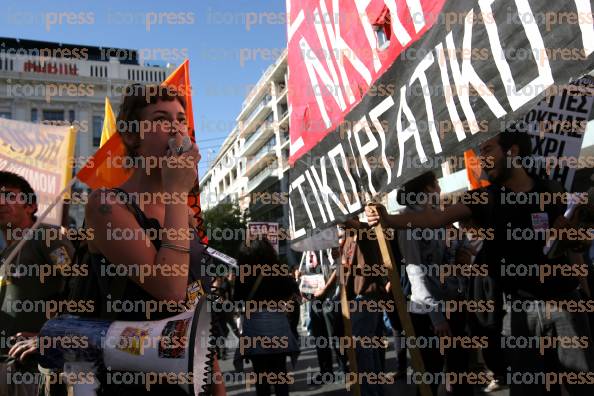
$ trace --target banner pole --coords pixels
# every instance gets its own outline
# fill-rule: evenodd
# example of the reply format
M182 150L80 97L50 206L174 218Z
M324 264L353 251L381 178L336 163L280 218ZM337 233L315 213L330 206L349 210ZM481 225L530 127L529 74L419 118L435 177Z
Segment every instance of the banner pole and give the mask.
M61 192L55 197L51 203L41 215L37 216L37 220L35 222L27 231L26 235L21 239L2 264L9 265L22 248L27 241L31 236L34 230L38 228L41 224L43 220L47 217L53 208L62 200L62 196L68 192L72 187L77 180L77 177L73 177Z
M345 267L352 263L352 257L347 257L345 261L341 256L341 262L339 266L339 279L340 291L341 311L343 319L344 333L345 337L348 339L350 344L347 349L347 355L349 363L349 371L355 374L355 378L352 389L353 396L361 396L360 384L358 380L358 368L355 353L353 347L352 323L351 320L349 306L347 296L345 280L348 274L345 274ZM346 387L349 391L351 387L351 382L346 382ZM356 234L352 238L355 244L356 242ZM345 235L346 240L351 237ZM350 264L346 262L350 260ZM347 244L345 241L345 247Z
M407 308L406 301L400 282L400 274L396 265L394 265L394 258L391 246L387 243L384 232L384 228L381 224L381 217L379 223L374 227L381 254L383 265L387 269L390 276L391 288L397 311L405 333L405 337L416 339L414 328L412 324L411 318ZM421 354L419 348L410 348L412 363L414 370L421 373L425 372L424 362ZM418 385L421 396L433 396L432 391L429 385L423 382ZM377 214L380 215L375 205L367 205Z

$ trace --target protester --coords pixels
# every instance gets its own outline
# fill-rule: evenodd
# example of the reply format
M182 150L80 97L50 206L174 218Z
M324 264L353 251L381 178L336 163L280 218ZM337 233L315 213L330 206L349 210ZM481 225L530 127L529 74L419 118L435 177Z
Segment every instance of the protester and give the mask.
M395 303L392 290L391 280L387 278L384 288L386 301L392 304L393 309L384 309L383 316L383 320L384 326L379 327L385 331L382 335L388 335L386 342L389 342L389 338L393 337L393 341L397 359L396 371L388 373L392 380L397 381L405 378L407 373L408 364L406 343L404 341L404 331ZM393 235L386 239L392 251L393 261L394 266L404 262L397 239ZM405 270L399 270L400 282L400 286L404 296L410 296L410 282ZM382 371L387 370L385 353L388 347L381 351L381 363Z
M65 271L71 270L73 247L61 228L43 224L34 230L30 230L37 218L36 214L38 209L37 196L28 182L23 177L10 172L0 171L0 231L7 245L0 254L2 265L0 269L0 332L3 339L0 349L2 356L0 384L0 395L11 395L26 396L36 394L37 383L21 384L12 376L16 373L26 371L32 373L37 371L37 334L45 321L55 314L47 310L51 302L55 308L58 302L62 299L66 284ZM4 262L22 239L28 239L10 263ZM30 302L37 308L30 310L25 308L25 302Z
M293 332L287 315L297 309L292 298L298 291L297 285L292 275L288 273L274 273L267 271L270 275L265 277L262 265L272 269L280 263L272 244L267 239L256 239L242 245L238 254L238 262L241 274L250 274L242 280L237 278L233 297L246 308L240 345L244 350L242 355L251 361L256 375L256 392L258 396L266 396L271 394L270 386L274 386L275 396L285 396L289 394L289 384L293 382L292 375L288 373L286 361L288 356L296 357L299 347L298 342Z
M384 395L382 380L370 380L367 374L371 373L379 378L384 374L382 370L382 354L381 349L385 347L385 338L383 334L383 312L385 308L389 308L389 298L386 294L387 274L383 268L376 237L370 235L368 227L360 222L356 218L349 220L346 224L345 237L341 239L342 269L347 276L344 281L350 312L353 336L357 339L368 341L364 346L361 342L355 344L355 352L357 364L357 373L362 374L357 379L361 386L361 395L366 396L380 396ZM395 309L392 304L391 310Z
M320 292L320 297L325 299L325 303L334 308L327 311L327 322L329 334L332 340L337 340L344 336L344 323L342 315L342 307L340 299L340 288L338 284L338 266L340 263L340 252L338 248L332 248L330 253L332 260L330 267L331 272L324 289ZM342 373L348 373L348 361L344 350L336 342L332 342L331 345L338 364L338 371Z
M473 348L470 361L479 371L491 376L491 380L485 385L480 387L481 393L491 393L507 387L505 376L505 368L506 364L503 350L501 346L506 341L502 333L503 317L505 312L503 308L503 297L499 285L492 277L481 272L478 276L468 276L467 300L479 303L483 301L493 301L493 309L487 312L469 312L467 316L467 323L469 334L474 337L487 337L487 345L480 348ZM471 217L460 223L464 233L461 242L462 248L458 250L456 263L467 268L478 265L485 262L483 247L485 236L480 233L480 228L473 222Z
M227 276L217 276L212 285L212 294L218 299L212 303L212 315L215 316L213 330L213 336L217 340L216 343L217 356L223 359L227 358L226 340L230 329L238 339L240 334L234 319L235 312L224 308L226 306L225 302L232 301L232 297L231 282Z
M530 234L540 230L542 235L553 229L564 229L567 223L562 216L565 209L564 202L551 199L562 191L558 183L545 181L530 175L521 165L523 160L532 154L530 135L522 133L505 132L481 144L480 152L485 164L492 165L485 169L492 183L489 187L468 193L465 200L443 209L429 208L423 211L389 216L383 208L379 216L367 210L369 224L374 225L382 218L386 226L396 228L419 227L436 228L471 217L482 227L493 229L494 237L484 241L484 258L489 267L489 274L498 280L506 297L507 313L504 318L503 334L514 340L541 340L545 338L592 339L587 314L577 309L567 309L569 305L579 305L581 297L578 289L580 282L579 273L574 272L539 278L540 273L554 264L569 267L583 265L582 254L568 249L559 257L549 259L543 251L546 244L545 238L508 236L514 229ZM541 354L538 344L533 342L526 348L506 347L511 396L522 395L540 396L546 392L545 385L540 379L546 373L578 374L592 371L592 347L589 342L582 348L569 348L563 343L555 342ZM592 395L594 386L588 384L572 384L565 382L564 386L570 395ZM539 272L531 271L528 276L518 276L518 269L528 269L536 266ZM548 382L554 394L560 394L558 377L556 383Z
M340 371L346 374L346 356L341 352L338 344L336 341L338 337L344 333L340 309L339 295L337 285L337 272L334 264L330 265L323 261L320 264L316 252L309 252L310 256L310 263L316 263L313 267L313 273L323 274L325 283L323 288L314 292L310 302L310 320L312 331L312 336L315 340L316 350L320 372L315 374L311 379L312 384L318 384L331 383L335 381L333 362L333 349L336 355Z
M187 205L187 195L197 179L197 164L200 158L197 146L189 143L184 97L170 87L134 85L126 89L117 120L117 128L129 155L135 165L128 180L116 189L98 189L91 194L85 212L85 224L94 230L94 239L89 241L90 265L96 269L111 265L122 266L129 269L128 276L97 276L90 288L98 294L96 316L114 319L136 320L159 319L176 315L189 300L186 295L195 290L209 290L210 278L198 276L207 272L201 266L203 249L191 225L192 212ZM105 395L133 395L148 394L144 384L107 384L102 381L99 393ZM132 301L136 307L140 302L146 309L133 312L115 312L106 309L105 304L113 300ZM173 395L184 393L178 385L165 383L150 387L153 393ZM148 301L167 302L166 307L174 307L172 311L147 312ZM215 375L214 395L226 394L221 379ZM130 230L134 237L128 239L114 237L113 230ZM138 268L149 265L149 275L140 279ZM215 373L220 372L215 359ZM156 239L147 237L156 234Z
M407 276L411 285L408 307L417 339L431 340L436 338L461 337L465 335L465 312L453 312L448 320L445 310L448 301L461 301L465 295L465 281L459 276L441 276L452 272L444 271L444 267L454 263L448 256L448 247L445 240L445 228L433 229L399 230L397 235L400 251L403 257ZM439 204L441 191L434 172L426 172L405 184L399 192L399 203L406 206L404 213L419 212ZM439 378L438 374L443 371L446 360L449 372L458 373L466 373L468 354L463 348L452 348L447 350L445 356L441 354L438 343L427 342L427 348L420 348L426 371L434 374L434 378ZM452 388L452 393L458 395L472 395L471 387L458 384ZM431 381L433 395L437 395L439 381Z
M331 285L326 284L324 289L316 291L310 299L309 312L311 331L311 336L315 341L315 346L320 372L315 374L312 378L313 384L322 384L324 379L333 378L333 370L332 351L330 342L330 336L331 332L328 328L328 315L327 304L325 307L323 302ZM328 280L323 267L326 264L320 263L317 252L307 252L308 258L306 268L308 271L307 275L321 275L325 277L324 281Z

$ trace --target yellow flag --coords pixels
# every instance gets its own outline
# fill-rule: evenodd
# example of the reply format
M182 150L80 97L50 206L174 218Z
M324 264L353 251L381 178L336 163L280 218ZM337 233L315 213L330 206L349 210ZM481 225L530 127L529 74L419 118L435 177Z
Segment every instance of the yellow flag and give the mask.
M101 138L100 143L100 147L104 145L116 132L116 121L110 101L108 97L106 97L105 100L104 118L103 122Z

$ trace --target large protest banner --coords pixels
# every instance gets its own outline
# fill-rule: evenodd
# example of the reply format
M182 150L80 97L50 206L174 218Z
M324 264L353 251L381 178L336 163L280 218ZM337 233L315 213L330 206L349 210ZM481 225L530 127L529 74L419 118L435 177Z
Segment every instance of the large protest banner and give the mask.
M13 172L22 176L30 183L38 198L38 213L42 213L56 198L68 184L72 177L73 154L76 140L74 128L67 126L56 126L10 120L0 118L0 170ZM43 222L49 224L62 225L62 204L57 204L49 213Z
M298 242L361 211L370 197L387 192L430 169L437 169L447 156L458 155L507 129L537 104L554 84L564 84L594 69L594 29L591 0L534 1L530 0L360 0L305 0L288 2L289 78L289 99L291 115L291 140L290 225L293 240Z

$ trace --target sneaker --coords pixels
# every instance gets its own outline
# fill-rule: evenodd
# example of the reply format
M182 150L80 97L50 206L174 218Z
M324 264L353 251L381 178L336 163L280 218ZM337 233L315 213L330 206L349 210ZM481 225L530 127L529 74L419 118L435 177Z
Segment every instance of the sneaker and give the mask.
M494 379L479 391L483 392L481 393L489 393L501 390L507 388L508 386L502 382L503 381L497 379Z

